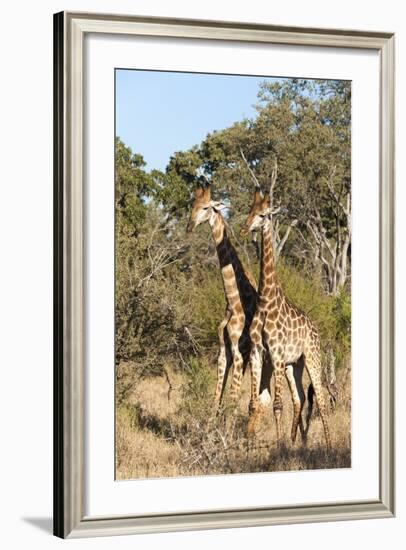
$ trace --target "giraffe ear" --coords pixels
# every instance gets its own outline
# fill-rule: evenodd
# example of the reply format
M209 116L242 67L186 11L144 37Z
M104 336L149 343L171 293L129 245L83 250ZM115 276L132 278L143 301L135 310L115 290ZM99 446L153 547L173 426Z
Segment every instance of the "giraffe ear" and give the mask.
M228 208L230 207L220 201L211 201L211 205L215 210L220 211L224 209Z

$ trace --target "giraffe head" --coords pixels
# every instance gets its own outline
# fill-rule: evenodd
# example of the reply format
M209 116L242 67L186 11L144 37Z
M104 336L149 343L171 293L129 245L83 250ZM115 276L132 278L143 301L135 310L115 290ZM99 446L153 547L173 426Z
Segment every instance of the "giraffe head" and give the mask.
M192 206L191 214L189 220L187 227L187 231L189 232L193 231L195 227L211 219L214 213L218 212L227 207L226 205L219 201L215 201L211 199L211 187L209 186L196 188L194 192L195 197Z
M270 218L274 214L280 210L280 207L274 208L271 203L271 199L269 194L264 195L259 187L255 187L254 200L250 211L246 221L241 230L241 235L246 235L250 231L252 232L261 229Z

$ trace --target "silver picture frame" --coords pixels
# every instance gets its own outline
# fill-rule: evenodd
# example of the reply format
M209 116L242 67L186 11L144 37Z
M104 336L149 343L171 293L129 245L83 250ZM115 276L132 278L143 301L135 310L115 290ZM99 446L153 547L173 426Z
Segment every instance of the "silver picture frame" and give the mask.
M395 508L394 390L394 65L394 33L289 27L216 21L63 12L54 15L54 535L64 538L256 526L264 525L393 517ZM83 140L83 42L87 33L176 37L286 44L306 47L311 46L375 50L380 56L380 306L380 352L379 499L369 501L249 508L152 515L131 515L124 517L87 517L84 508L84 353L85 334L84 323L84 265Z

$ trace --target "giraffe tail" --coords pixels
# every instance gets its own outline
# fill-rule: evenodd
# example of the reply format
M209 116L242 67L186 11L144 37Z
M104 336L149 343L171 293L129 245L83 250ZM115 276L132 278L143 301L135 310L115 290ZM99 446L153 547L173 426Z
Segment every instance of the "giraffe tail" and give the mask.
M330 406L332 411L336 410L338 395L338 390L337 386L334 382L332 383L327 385L327 389L330 397Z

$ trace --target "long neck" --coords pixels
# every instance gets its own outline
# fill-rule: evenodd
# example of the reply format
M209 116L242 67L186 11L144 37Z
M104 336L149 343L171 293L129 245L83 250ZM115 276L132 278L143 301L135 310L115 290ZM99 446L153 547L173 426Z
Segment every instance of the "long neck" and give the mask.
M261 297L266 296L271 297L276 293L279 286L275 266L275 259L273 245L272 225L270 220L267 220L264 225L262 231L261 267L260 278L259 293Z
M239 285L244 278L246 278L236 252L227 234L225 223L221 214L217 212L213 212L209 222L212 230L212 233L216 246L226 298L228 303L231 307L235 307L240 300L241 292Z
M210 226L212 231L212 235L216 245L218 252L219 252L218 248L228 239L224 220L221 214L218 212L213 211L209 221Z

